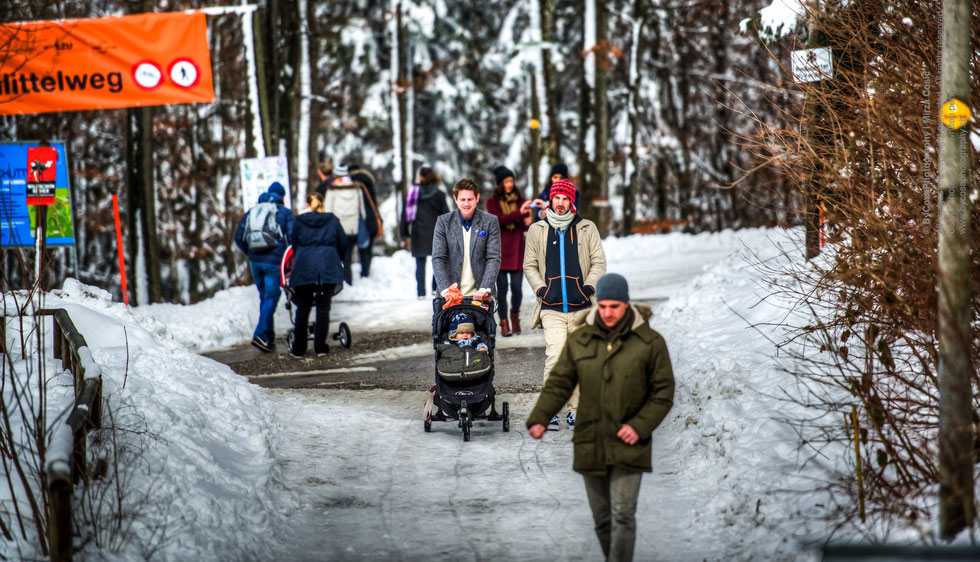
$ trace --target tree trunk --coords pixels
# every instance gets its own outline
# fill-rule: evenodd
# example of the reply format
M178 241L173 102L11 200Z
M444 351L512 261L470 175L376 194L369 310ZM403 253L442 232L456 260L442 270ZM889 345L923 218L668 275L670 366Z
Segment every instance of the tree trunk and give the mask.
M939 251L939 302L938 319L940 415L939 425L940 535L949 542L963 529L972 527L974 519L974 470L971 378L973 374L971 346L972 338L971 226L970 171L974 152L969 137L970 126L966 125L957 130L943 126L939 136L939 164L942 201L940 214ZM942 103L954 98L970 107L971 84L970 79L971 8L969 0L943 0L941 95Z
M632 170L623 194L623 215L622 234L629 235L635 223L637 193L640 187L641 170L638 151L639 115L641 108L639 90L641 75L639 71L640 63L639 57L643 50L642 34L645 23L645 2L641 0L634 0L632 20L633 31L631 48L629 82L629 102L628 106L630 133L630 163Z
M540 105L538 97L537 78L537 73L532 71L530 79L530 118L539 125L530 128L530 188L528 196L533 199L536 196L543 185L540 181L541 135L540 123L541 119Z
M274 135L274 128L269 109L270 105L269 84L266 66L266 55L267 47L263 25L265 18L265 10L261 8L252 13L252 21L256 79L257 84L260 113L263 135L263 143L266 155L275 154Z
M406 92L412 84L406 73L405 55L407 39L403 23L402 5L399 1L397 12L397 48L395 64L397 65L397 74L396 79L397 89L399 130L400 134L399 145L401 167L399 176L397 201L403 201L413 177L408 147L409 141L409 128L408 109Z
M804 195L806 199L804 215L805 235L805 258L809 260L820 254L820 223L819 216L821 171L817 163L818 168L810 172L804 186ZM806 109L805 120L805 136L810 144L817 150L822 152L821 148L827 141L825 117L823 113L825 109L819 104L809 100L805 105ZM827 43L824 34L811 22L807 43L807 48L825 47ZM822 84L815 84L813 88L822 88Z
M547 121L546 138L543 157L549 160L551 165L562 161L560 150L560 124L557 117L557 105L555 83L555 71L551 62L550 49L553 40L555 0L539 0L541 19L541 38L543 43L549 47L541 50L541 58L544 80L544 91L538 94L543 94L544 106L544 115ZM535 184L535 196L543 186L543 184Z
M608 98L609 46L607 36L607 14L603 3L597 3L595 12L596 24L596 49L593 59L595 71L594 106L595 122L594 137L595 141L594 160L594 178L592 183L593 203L593 213L600 236L604 237L609 234L611 211L608 192L609 172L608 143L609 137Z

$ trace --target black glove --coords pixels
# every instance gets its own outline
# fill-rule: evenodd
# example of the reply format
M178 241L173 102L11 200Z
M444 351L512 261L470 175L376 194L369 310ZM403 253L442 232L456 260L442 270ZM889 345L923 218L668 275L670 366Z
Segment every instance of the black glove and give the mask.
M536 292L536 296L542 299L545 293L546 287L540 287Z
M585 285L584 287L583 285L583 290L586 296L590 297L595 294L595 288L590 285Z

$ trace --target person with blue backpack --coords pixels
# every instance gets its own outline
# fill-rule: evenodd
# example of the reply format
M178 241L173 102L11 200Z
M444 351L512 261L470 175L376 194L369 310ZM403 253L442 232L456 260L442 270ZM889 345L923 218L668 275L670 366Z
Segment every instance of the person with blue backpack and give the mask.
M243 216L238 225L234 239L239 249L248 256L252 276L259 293L259 318L251 341L252 345L264 352L271 352L275 350L274 315L280 294L280 267L295 220L293 213L283 204L286 192L284 187L278 182L274 182L265 193L259 196L258 203Z

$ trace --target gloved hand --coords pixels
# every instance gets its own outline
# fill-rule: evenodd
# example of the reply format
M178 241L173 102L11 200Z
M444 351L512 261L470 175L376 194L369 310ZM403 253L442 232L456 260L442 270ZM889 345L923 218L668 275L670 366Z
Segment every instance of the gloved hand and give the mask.
M583 291L586 296L586 297L590 297L595 294L595 288L590 285L584 285L583 287Z
M456 283L453 284L442 292L441 295L446 302L443 306L443 309L462 303L463 300L463 296Z

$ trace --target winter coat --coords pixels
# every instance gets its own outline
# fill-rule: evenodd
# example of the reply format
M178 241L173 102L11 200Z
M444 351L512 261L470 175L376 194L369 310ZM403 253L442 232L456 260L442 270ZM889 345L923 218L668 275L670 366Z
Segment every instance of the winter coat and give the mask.
M528 428L536 424L545 425L565 404L577 384L580 388L580 398L572 440L574 445L573 469L581 474L605 475L608 467L617 467L646 472L652 471L652 432L664 419L672 406L674 382L670 360L664 338L647 324L652 313L648 307L632 305L634 319L630 329L608 344L596 323L602 321L596 308L581 312L575 318L584 318L584 325L570 334L555 366L551 371L537 402L526 422ZM629 446L616 436L624 423L630 426L638 433L639 441Z
M251 252L244 238L247 221L251 210L242 217L238 225L234 238L235 243L241 251L247 255L250 262L280 265L294 226L295 218L291 210L281 204L277 205L276 220L283 235L273 250L265 252Z
M349 236L354 236L358 234L359 223L363 218L368 224L372 221L365 219L368 215L363 202L362 189L359 184L348 181L346 177L340 177L327 190L324 199L324 210L335 215L339 220L345 233Z
M500 203L496 196L489 198L486 205L487 211L497 217L499 223L501 235L501 271L520 271L523 267L525 248L525 232L529 228L524 222L524 216L519 209L525 198L518 193L517 209L506 215L502 211ZM505 228L509 225L515 225L513 230Z
M401 215L400 229L401 239L410 238L411 244L411 252L414 257L424 257L432 254L434 229L439 216L449 212L446 194L437 188L435 193L428 197L422 199L421 192L425 186L420 186L420 196L417 202L417 210L415 218L412 222L407 221L406 210L404 204Z
M606 271L606 260L598 230L594 223L586 219L581 219L571 228L575 229L574 236L576 241L579 266L582 273L581 287L590 286L594 288L599 279ZM546 276L547 266L547 244L549 231L554 229L546 219L532 224L527 232L523 268L524 274L535 295L539 289L547 286ZM541 320L542 298L538 297L532 316L531 328L542 328ZM594 294L589 296L591 303L595 303Z
M500 266L500 238L498 219L488 213L477 209L474 213L470 230L470 242L469 255L471 268L477 287L494 290ZM454 283L459 283L462 275L463 259L463 238L461 217L457 209L438 217L434 233L432 260L434 274L437 282L437 289L440 293Z
M293 266L289 281L289 286L335 284L339 286L344 282L343 258L348 247L348 239L337 217L331 213L308 212L297 217L289 241L293 248Z
M363 207L365 210L366 224L372 240L378 235L378 217L375 211L377 205L376 182L372 174L358 165L350 165L350 179L357 184L363 184L366 189L362 190Z

